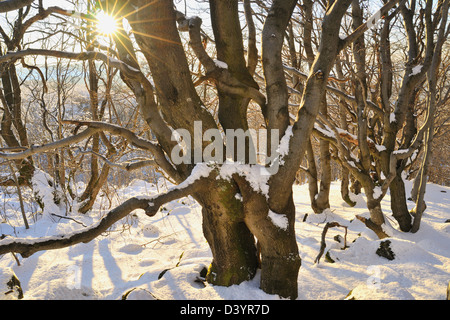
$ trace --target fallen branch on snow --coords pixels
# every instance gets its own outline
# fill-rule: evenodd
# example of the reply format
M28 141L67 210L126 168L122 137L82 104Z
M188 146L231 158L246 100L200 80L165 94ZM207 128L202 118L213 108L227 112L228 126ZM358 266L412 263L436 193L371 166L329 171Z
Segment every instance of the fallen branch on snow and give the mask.
M320 250L318 255L314 261L315 263L319 263L319 261L324 252L324 251L326 247L326 242L325 240L326 234L329 228L334 227L341 227L345 229L344 244L344 248L348 246L346 245L347 241L347 226L340 225L339 223L335 222L327 222L325 226L322 233L321 240L321 245Z

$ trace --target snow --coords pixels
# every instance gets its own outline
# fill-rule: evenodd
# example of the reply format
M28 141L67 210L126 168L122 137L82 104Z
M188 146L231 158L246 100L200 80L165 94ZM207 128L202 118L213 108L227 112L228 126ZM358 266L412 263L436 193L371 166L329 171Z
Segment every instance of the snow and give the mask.
M202 177L208 177L212 170L213 170L214 166L212 163L199 163L195 165L195 166L192 170L190 176L187 178L181 183L175 187L173 188L182 188L186 187Z
M350 166L354 168L358 168L357 167L354 161L350 160L348 161L347 161Z
M396 120L395 113L390 113L390 123L392 123L396 122Z
M16 255L20 262L20 267L10 253L0 257L0 274L14 272L21 283L25 299L49 299L120 300L126 292L131 300L175 299L253 300L279 300L279 296L266 294L259 288L260 272L251 280L228 287L213 286L198 280L200 271L211 263L212 257L210 249L203 235L201 208L193 198L189 197L166 203L154 217L149 217L139 210L122 219L106 232L92 241L61 249L35 253L26 259ZM388 260L375 254L381 242L355 215L369 216L364 194L349 194L357 204L352 209L341 199L339 180L331 184L330 199L331 208L320 214L314 214L311 208L307 185L293 186L293 192L296 209L295 228L299 251L302 261L298 279L299 300L394 299L444 300L450 276L450 223L444 223L450 216L450 188L428 183L426 195L427 209L423 216L420 230L416 234L400 232L392 217L389 192L382 201L382 208L390 224L390 247L395 255L395 260ZM31 213L40 210L30 202L31 194L23 189L30 226L27 231L23 226L18 199L15 193L1 193L0 234L8 235L0 244L4 243L15 237L31 239L83 230L83 226L71 220L38 214L31 218ZM112 198L114 206L131 197L145 195L150 197L174 187L161 179L158 185L136 180L126 187L117 190ZM330 228L326 234L326 252L335 262L326 262L323 256L318 264L314 262L320 249L321 235L326 222L335 222L348 227L347 248L333 238L338 235L344 237L344 228ZM68 216L88 226L96 224L110 207L106 197L99 197L93 211L85 215L67 212ZM279 227L287 226L283 215L268 212L268 217ZM208 169L199 167L192 178L205 175ZM412 185L411 181L405 181L408 195ZM262 188L264 184L260 181L254 188ZM62 216L65 208L58 207ZM408 202L409 210L415 205ZM230 165L229 170L238 168Z
M292 126L288 126L283 136L280 141L280 143L276 151L280 160L280 165L284 165L284 159L282 158L288 154L289 150L289 143L290 139L293 135Z
M290 139L293 135L293 130L292 132L293 127L292 126L288 126L283 136L280 141L279 147L277 149L277 153L279 153L280 157L282 157L286 155L288 153L289 149L289 143Z
M421 72L423 65L418 65L414 67L413 66L411 74L408 76L413 76L419 74Z
M3 300L17 300L22 298L21 295L20 288L11 280L16 277L16 276L12 268L4 268L0 274L0 295L3 296Z
M215 65L219 68L224 69L228 69L228 67L227 63L224 62L219 60L214 60Z
M378 152L381 152L386 150L386 147L382 145L374 144L376 149L377 149Z
M269 209L268 216L274 225L281 229L286 230L288 229L288 219L286 215L282 214L278 214L274 212Z
M35 197L39 198L44 205L44 215L47 216L51 214L56 214L60 215L62 208L55 204L54 198L57 197L60 190L59 188L55 188L49 185L49 181L52 181L52 178L46 173L38 169L37 169L34 174L32 178L32 184L35 191Z
M398 155L407 153L409 150L410 149L401 149L393 151L393 154Z
M238 174L245 177L250 184L254 191L258 192L262 194L267 197L269 192L269 186L267 183L270 177L270 175L265 167L257 164L253 165L236 163L230 160L226 160L220 168L219 174L217 179L231 179L233 174Z
M374 188L373 192L373 196L376 200L377 199L382 195L382 192L381 187L377 186L375 187Z
M325 136L332 138L335 138L335 136L334 132L331 131L331 129L329 130L321 128L319 125L315 123L314 125L314 129L320 132Z

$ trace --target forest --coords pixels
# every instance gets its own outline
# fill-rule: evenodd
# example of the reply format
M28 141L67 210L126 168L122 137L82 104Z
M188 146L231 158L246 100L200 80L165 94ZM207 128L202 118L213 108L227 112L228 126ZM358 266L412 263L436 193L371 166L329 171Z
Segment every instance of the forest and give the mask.
M450 37L449 0L1 0L0 6L0 299L59 300L63 299L112 300L297 300L441 300L450 299L450 169L449 165L450 117Z

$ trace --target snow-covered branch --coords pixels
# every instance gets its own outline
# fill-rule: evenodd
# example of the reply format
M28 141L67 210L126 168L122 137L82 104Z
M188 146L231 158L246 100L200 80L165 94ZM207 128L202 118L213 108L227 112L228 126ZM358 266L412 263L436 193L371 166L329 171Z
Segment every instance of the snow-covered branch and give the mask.
M7 238L0 241L0 255L5 254L9 252L18 253L23 257L28 257L37 252L45 250L59 249L81 243L87 243L100 235L107 230L115 223L137 209L141 209L150 217L155 215L163 204L189 195L197 191L200 186L205 175L199 175L198 171L196 176L192 178L188 178L185 183L175 187L164 193L152 197L144 196L133 197L127 200L120 205L110 211L99 221L91 226L66 235L49 236L37 239L28 239ZM210 171L206 173L209 175Z
M112 210L103 218L97 223L87 228L66 235L54 236L50 236L37 239L25 239L7 238L0 241L0 254L4 254L10 252L19 253L23 257L28 257L39 251L64 248L81 242L86 243L100 235L116 222L136 209L142 209L147 211L151 209L149 202L150 201L137 198L131 198Z

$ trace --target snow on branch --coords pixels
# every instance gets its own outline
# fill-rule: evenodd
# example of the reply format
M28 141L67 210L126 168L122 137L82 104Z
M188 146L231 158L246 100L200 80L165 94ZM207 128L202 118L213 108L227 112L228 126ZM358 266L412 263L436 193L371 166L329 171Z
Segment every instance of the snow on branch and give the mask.
M18 253L23 257L28 257L36 252L45 250L58 249L74 245L81 242L86 243L100 235L116 222L136 209L143 209L147 211L150 209L149 201L136 198L131 198L112 210L97 223L87 228L79 230L70 234L64 235L42 237L38 239L28 239L7 238L0 241L0 254L4 254L10 252Z

